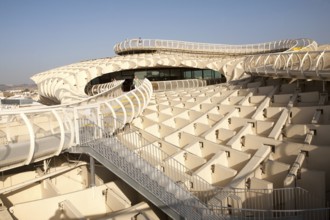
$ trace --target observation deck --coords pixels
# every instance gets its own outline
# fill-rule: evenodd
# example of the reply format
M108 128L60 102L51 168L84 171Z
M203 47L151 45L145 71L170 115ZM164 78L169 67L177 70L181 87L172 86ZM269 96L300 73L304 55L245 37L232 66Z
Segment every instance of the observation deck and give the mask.
M310 39L303 39L287 40L268 42L260 44L229 45L223 44L198 43L194 42L178 41L169 40L151 39L143 39L140 38L136 39L131 39L118 43L114 46L114 50L116 54L120 55L137 53L158 52L166 52L189 53L199 54L216 55L244 55L261 54L279 52L299 50L309 48L314 49L317 47L317 43Z

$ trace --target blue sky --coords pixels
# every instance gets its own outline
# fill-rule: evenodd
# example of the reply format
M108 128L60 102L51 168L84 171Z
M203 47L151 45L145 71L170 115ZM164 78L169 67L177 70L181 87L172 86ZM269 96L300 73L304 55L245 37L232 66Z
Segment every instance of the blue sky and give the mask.
M54 68L83 60L113 56L113 45L123 40L136 37L178 40L213 43L234 44L261 43L275 40L301 38L305 37L314 39L320 44L330 43L330 0L203 0L141 0L137 1L117 0L21 0L0 0L0 84L34 83L29 79L34 74Z

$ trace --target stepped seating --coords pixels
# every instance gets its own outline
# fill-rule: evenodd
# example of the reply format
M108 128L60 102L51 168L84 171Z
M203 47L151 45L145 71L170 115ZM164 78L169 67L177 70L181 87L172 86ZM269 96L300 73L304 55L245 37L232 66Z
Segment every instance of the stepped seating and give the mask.
M181 151L176 153L170 156L176 160L180 163L182 164L190 170L194 170L199 167L207 161L205 159L198 156L192 153L185 151Z
M161 92L153 94L156 100L158 96L167 101L164 97L170 97L171 101L167 102L167 106L161 109L161 103L148 106L141 116L132 122L140 129L139 121L147 119L144 124L144 131L140 130L143 136L163 146L170 146L169 155L179 161L189 169L192 175L202 177L210 184L217 187L233 188L266 189L271 190L286 187L285 180L298 155L302 152L306 152L310 155L317 149L316 154L322 152L326 154L328 150L322 146L329 142L325 133L328 127L328 109L326 105L327 99L322 97L319 91L305 90L308 86L308 82L300 83L291 83L282 79L268 79L254 82L250 81L235 85L210 86L199 90L200 99L186 93L194 94L199 88L187 89L185 93ZM299 169L299 179L295 178L295 182L302 187L306 187L312 177L321 182L319 189L308 187L308 191L318 196L321 200L325 198L325 184L330 181L324 174L330 172L315 161L313 166L304 162ZM209 205L221 201L221 205L228 204L237 207L246 206L253 203L253 199L237 194L237 198L232 194L223 193L218 199L209 199ZM148 127L155 126L175 128L169 132L162 133L158 138L158 129L148 129ZM271 207L275 204L266 202L258 208ZM318 160L315 154L312 160ZM211 92L205 93L208 89ZM322 190L323 195L319 196ZM195 102L190 101L192 98Z
M258 180L262 180L267 182L273 186L271 187L275 189L278 188L283 188L284 184L283 183L286 176L291 165L274 160L270 160L270 159L262 163L262 165L258 171L259 171L257 175L256 176ZM260 189L260 186L255 188L251 185L251 189Z
M236 175L237 171L228 167L227 153L221 150L216 153L205 163L193 172L193 175L197 175L204 178L206 181L213 185L225 185Z

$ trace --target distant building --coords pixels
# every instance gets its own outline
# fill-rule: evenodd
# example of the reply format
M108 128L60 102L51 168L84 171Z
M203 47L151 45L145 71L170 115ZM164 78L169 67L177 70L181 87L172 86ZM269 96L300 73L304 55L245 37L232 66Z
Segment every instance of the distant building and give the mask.
M17 99L14 98L10 99L1 99L1 104L4 105L29 105L33 103L33 99L25 98L21 98Z

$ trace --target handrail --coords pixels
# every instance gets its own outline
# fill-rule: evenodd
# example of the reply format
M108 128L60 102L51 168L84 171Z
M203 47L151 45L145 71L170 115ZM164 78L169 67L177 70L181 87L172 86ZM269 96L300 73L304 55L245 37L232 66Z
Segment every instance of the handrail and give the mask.
M221 192L228 195L234 195L242 197L248 197L255 198L262 194L262 197L269 196L275 199L279 203L284 204L287 200L280 200L283 199L281 195L285 192L289 195L295 195L305 202L302 204L306 207L321 207L325 205L320 200L312 195L307 191L301 188L268 189L244 189L236 188L232 189L213 186L204 180L203 178L196 175L191 175L193 172L161 149L161 147L154 143L151 143L142 137L141 133L135 128L123 123L119 120L113 118L111 122L105 125L102 129L107 132L105 136L110 137L115 136L118 141L131 150L139 154L144 159L167 175L173 180L181 184L192 192L205 204L217 194ZM251 207L251 204L247 203L246 202L245 207ZM84 142L92 141L91 137L89 139L85 139ZM274 209L282 208L273 206ZM286 206L289 207L289 202ZM169 170L168 168L174 168Z
M88 119L80 119L79 123L80 145L75 148L73 152L76 150L84 152L84 146L92 148L96 153L85 148L85 152L87 152L92 156L99 160L104 165L111 169L117 175L121 176L126 182L153 202L159 204L158 200L162 201L166 206L178 213L182 217L189 219L219 219L220 216L216 216L212 211L207 209L206 204L203 203L189 191L186 187L175 180L173 174L178 172L175 168L172 173L168 173L146 159L139 151L135 151L129 148L118 140L118 133L115 137L113 134L118 132L123 125L118 122L116 124L117 128L113 127L101 128ZM173 159L171 165L177 165ZM164 210L164 205L159 207ZM125 175L122 176L122 171Z
M106 137L106 141L110 141L107 146L119 145L127 151L132 152L137 155L142 159L146 161L157 170L185 189L189 191L198 198L201 203L221 215L228 215L236 210L242 210L242 213L247 210L255 210L255 213L269 213L270 210L276 210L276 214L290 213L290 210L303 210L307 212L315 208L325 207L324 203L312 195L307 191L301 188L267 189L233 189L217 187L212 186L200 177L195 175L190 175L192 172L182 164L177 161L165 152L158 146L145 140L137 130L126 125L115 119L105 127L96 129L92 122L86 119L80 123L80 133L84 139L81 140L82 146L84 143L91 144L99 138ZM224 196L218 204L207 204L207 202L221 192ZM128 152L125 157L127 160L131 160ZM134 171L129 174L135 177ZM99 152L103 155L106 151ZM329 210L326 208L320 210ZM233 202L238 204L231 204ZM193 184L198 183L198 185Z
M84 99L77 102L73 102L65 104L62 105L66 106L75 106L92 103L93 102L98 102L106 100L117 97L123 94L122 87L123 82L124 84L124 80L117 80L119 81L114 81L109 83L94 85L91 90L91 95L87 98Z
M91 85L88 87L89 84L87 85L85 90L88 95L92 97L98 95L102 93L103 94L109 91L109 90L113 90L114 88L118 88L122 87L122 83L123 84L125 80L117 80L109 82L106 83Z
M138 130L135 129L115 118L111 118L110 121L108 117L108 123L103 125L102 129L103 134L99 134L95 133L94 136L83 136L83 140L81 140L81 143L87 143L94 140L94 137L103 136L110 137L110 138L114 136L118 140L124 145L132 151L136 152L144 159L154 166L158 167L158 169L167 174L172 180L182 184L188 189L199 192L203 191L207 192L215 188L210 184L200 177L196 175L191 175L193 172L188 168L179 162L164 151L156 145L148 141L142 137ZM92 121L88 120L86 124L80 124L79 128L84 127L92 127L94 126Z
M159 81L151 81L152 86L154 91L164 91L173 90L190 88L194 88L201 87L209 85L218 84L224 81L220 78L215 78L213 79L191 79L179 80Z
M325 205L322 201L302 188L297 187L293 188L271 189L243 189L237 188L229 189L229 188L213 186L207 182L202 177L195 175L191 175L193 172L161 149L161 147L154 143L150 143L149 141L142 137L141 133L136 128L126 125L119 126L121 122L115 119L112 120L115 120L120 129L111 135L116 135L116 138L127 147L134 151L139 152L142 157L149 162L160 169L161 169L172 179L181 183L198 197L205 204L220 192L229 195L236 195L242 197L248 197L248 193L252 199L258 196L256 195L269 195L281 204L285 203L288 198L288 196L285 201L281 196L285 190L290 195L294 195L302 199L304 207L321 207ZM174 171L166 172L166 167L163 169L164 161L170 161L174 165L170 166L177 169ZM114 127L105 127L106 130L113 131ZM245 207L249 207L252 205L246 202ZM273 207L275 210L282 207ZM288 208L290 204L286 204ZM182 176L177 173L180 172Z
M151 82L154 91L162 91L179 89L190 88L195 88L205 86L207 85L207 80L199 79L188 79L184 80L178 80L160 81L153 81Z
M289 78L306 79L321 80L330 81L330 50L326 51L307 51L290 52L269 54L257 55L250 56L244 59L244 68L245 72L249 74L270 77Z
M40 161L57 155L62 151L67 149L80 141L77 132L76 120L86 117L92 119L99 125L107 122L107 117L116 117L123 120L124 123L129 123L143 111L149 103L152 93L152 85L146 78L140 86L135 89L116 97L112 97L110 93L105 92L83 103L80 102L69 105L63 105L38 108L25 108L8 111L0 111L0 147L0 153L1 157L0 164L0 171L6 170L21 166L27 163ZM34 147L37 143L40 147ZM98 100L97 97L103 97Z
M117 81L112 81L107 83L91 85L90 87L85 89L87 94L90 96L92 96L96 95L100 93L102 93L109 90L118 85L123 85L121 84L125 81L124 80L121 80Z
M317 46L316 42L310 39L304 39L285 40L263 43L255 44L235 45L217 44L203 43L180 41L170 40L150 39L146 39L136 38L134 39L128 39L119 43L115 44L114 49L115 53L119 54L138 51L164 51L183 52L196 53L217 54L222 55L220 54L240 55L255 54L275 52L280 52L288 50L292 50L314 48Z
M329 219L330 215L330 207L324 208L305 209L275 210L253 209L240 208L224 207L215 207L211 210L219 215L226 217L228 219L247 220L245 219L263 220L267 219L268 220L291 219L317 220L325 220Z

